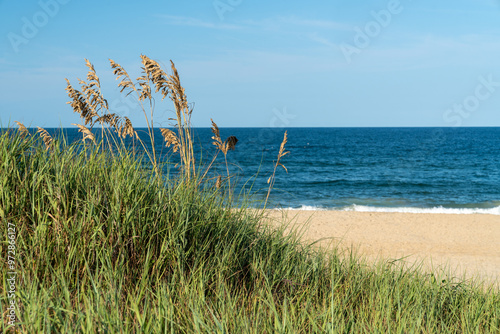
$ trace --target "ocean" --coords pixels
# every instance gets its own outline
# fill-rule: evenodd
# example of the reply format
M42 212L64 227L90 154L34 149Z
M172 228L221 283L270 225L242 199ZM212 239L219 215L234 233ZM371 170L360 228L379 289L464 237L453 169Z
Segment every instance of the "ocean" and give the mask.
M268 187L267 180L272 173L284 132L288 131L287 155L280 161L287 167L288 173L281 167L277 169L275 184L269 199L269 207L308 210L323 210L327 209L363 211L453 213L483 213L500 215L500 127L471 128L453 128L220 128L222 139L232 135L238 138L236 149L227 155L232 181L238 191L243 188L251 191L256 202L266 197ZM211 128L194 128L198 160L209 162L214 152ZM165 148L159 131L155 135L157 149L164 157L169 155L172 162L177 162L177 156ZM223 176L227 173L223 155L219 154L214 171ZM74 129L64 129L70 141L81 139L81 134Z

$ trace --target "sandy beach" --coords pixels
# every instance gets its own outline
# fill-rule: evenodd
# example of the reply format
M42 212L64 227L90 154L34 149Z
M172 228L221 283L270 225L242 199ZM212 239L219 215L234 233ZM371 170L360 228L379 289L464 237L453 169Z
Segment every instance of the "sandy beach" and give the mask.
M345 249L353 248L370 261L380 259L396 259L404 257L406 265L422 261L425 270L436 269L442 272L443 267L453 271L455 277L464 276L470 278L477 276L488 282L500 282L500 216L485 214L440 214L333 211L269 210L269 217L272 224L283 224L283 216L290 223L289 228L303 228L303 241L312 242L325 238L317 244L323 247L338 245Z

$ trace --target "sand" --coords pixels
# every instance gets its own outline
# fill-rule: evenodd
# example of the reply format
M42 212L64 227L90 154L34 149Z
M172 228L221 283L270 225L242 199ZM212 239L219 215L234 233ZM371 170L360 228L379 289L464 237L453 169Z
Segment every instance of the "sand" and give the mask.
M289 210L268 210L272 224L283 224L283 216L290 223L289 228L297 227L304 228L303 241L312 242L325 238L329 238L316 243L322 247L332 247L336 245L344 249L356 249L358 253L370 261L398 259L403 257L406 265L418 262L422 264L424 270L449 274L453 277L471 279L475 277L490 283L500 284L500 216L485 214L439 214L360 212L346 211L311 211Z

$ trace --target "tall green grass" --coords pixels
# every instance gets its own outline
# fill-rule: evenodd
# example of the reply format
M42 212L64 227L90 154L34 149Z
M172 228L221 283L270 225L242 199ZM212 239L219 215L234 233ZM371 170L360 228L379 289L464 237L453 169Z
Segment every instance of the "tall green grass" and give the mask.
M164 97L169 96L175 107L175 131L161 128L166 144L179 154L179 173L164 175L153 144L148 148L140 139L128 118L111 113L101 91L99 79L93 66L86 60L89 71L80 91L67 84L73 110L79 113L86 125L78 125L84 140L70 145L63 137L53 138L43 128L34 136L20 123L20 132L5 128L0 134L0 182L1 256L5 260L9 249L8 226L15 226L17 320L14 330L24 333L405 333L500 333L500 292L477 285L439 280L418 270L392 264L367 265L355 255L317 249L301 242L297 232L285 232L286 225L274 229L265 224L264 211L246 208L251 197L238 198L239 207L235 207L229 175L224 178L209 173L216 156L204 170L194 156L190 117L192 112L173 62L170 76L156 62L142 55L142 76L134 83L120 64L110 61L122 92L136 94L147 121L149 135L153 135L154 91ZM6 332L14 328L7 325L9 263L1 261L2 284L0 288L1 330ZM213 121L214 145L225 155L238 142L234 136L222 141L217 126ZM126 149L121 138L135 136L145 156ZM286 133L269 181L271 189L285 151ZM100 139L90 130L100 123ZM144 160L151 162L152 169L142 168Z
M124 149L112 155L100 150L98 145L68 144L60 138L47 150L40 140L6 131L0 136L0 209L2 235L7 235L7 222L15 224L17 229L17 294L19 302L17 331L24 333L343 333L438 333L498 333L500 329L500 296L498 292L462 283L441 282L430 275L388 264L368 266L354 256L342 256L335 250L327 252L302 244L295 233L285 235L284 228L272 229L261 223L263 212L231 207L222 191L208 183L200 187L197 179L168 179L159 183L155 172L139 168L140 160ZM0 307L5 317L7 306L6 263L1 261L3 284L0 290ZM7 243L4 237L1 252L6 259ZM5 320L1 325L3 333L8 330Z

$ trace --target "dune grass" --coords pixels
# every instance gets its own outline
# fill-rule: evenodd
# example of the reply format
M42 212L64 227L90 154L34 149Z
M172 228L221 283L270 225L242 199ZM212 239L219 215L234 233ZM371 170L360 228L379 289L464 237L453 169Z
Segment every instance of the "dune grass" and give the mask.
M392 332L457 333L500 331L500 296L497 291L484 291L480 287L436 281L434 277L392 265L366 266L355 257L342 256L334 250L328 253L300 243L297 234L284 235L284 229L273 229L261 224L262 211L230 207L221 190L209 184L201 188L195 180L168 179L159 183L153 172L138 168L140 161L125 150L112 156L94 146L68 145L57 139L49 151L41 141L4 131L0 139L1 184L0 201L3 236L8 222L16 226L18 319L17 330L24 333L191 333L195 332L248 333ZM3 285L0 290L0 306L4 313L7 308L6 263L2 261ZM7 243L2 240L2 257L6 259ZM8 331L4 320L1 331Z
M234 207L230 178L212 177L194 160L189 122L190 111L176 71L170 76L159 70L149 58L143 57L145 76L139 82L139 98L148 99L153 89L145 87L147 80L159 82L158 91L165 96L172 94L177 116L177 131L162 131L167 144L180 153L180 173L165 175L153 149L144 149L145 157L139 157L102 129L100 141L91 128L98 122L110 125L120 136L136 134L129 120L104 112L108 103L102 98L93 66L87 61L92 85L83 83L84 92L68 89L74 107L90 127L79 126L86 141L69 144L64 138L53 138L41 129L38 135L31 135L21 126L20 131L4 130L0 136L0 214L2 235L8 236L8 226L15 226L15 263L1 262L0 308L2 312L2 333L12 329L22 333L412 333L500 333L500 293L478 285L437 280L434 276L393 264L367 265L353 254L342 254L336 249L326 251L301 243L297 233L285 232L285 225L274 229L264 223L265 211L246 208L247 201L239 199L240 207ZM12 265L16 272L16 327L8 326L9 279ZM225 156L237 139L222 141L214 124L214 143ZM271 187L281 158L285 155L286 134L269 182ZM1 243L1 257L7 259L11 243L6 236ZM130 81L121 81L119 86L133 90L137 87ZM116 63L111 62L118 75L129 76ZM151 169L142 168L144 159L150 160ZM148 131L153 131L152 110Z

